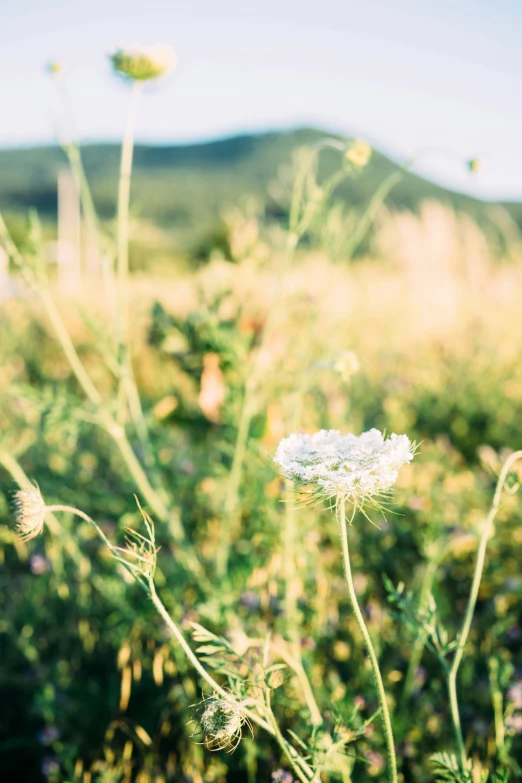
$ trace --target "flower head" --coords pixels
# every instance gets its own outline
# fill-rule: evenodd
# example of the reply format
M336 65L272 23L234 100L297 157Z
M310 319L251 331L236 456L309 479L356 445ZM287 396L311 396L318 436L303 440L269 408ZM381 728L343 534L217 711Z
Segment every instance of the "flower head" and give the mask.
M358 436L351 434L343 435L337 430L322 430L313 434L293 434L280 442L274 459L284 476L300 486L311 486L315 495L331 499L342 499L353 502L354 506L361 508L366 501L373 501L376 506L375 497L389 491L397 479L399 469L410 462L414 455L414 446L406 435L392 434L388 439L375 428Z
M43 530L45 518L45 503L38 487L28 483L24 488L16 492L14 497L15 513L17 522L16 529L19 536L26 542L40 534Z
M175 67L176 59L172 48L168 46L161 46L147 47L134 46L132 47L116 49L109 57L115 72L127 79L134 81L148 81L164 75Z
M63 70L63 66L61 62L57 61L52 61L47 64L46 69L49 74L53 75L57 75Z
M242 738L242 728L246 721L246 718L240 704L233 697L226 699L215 694L203 700L202 705L203 709L200 716L200 724L205 737L205 744L212 749L219 750L229 748L231 752L236 748Z
M361 169L365 167L369 162L372 152L372 148L366 141L359 139L352 142L345 152L345 159L349 162L356 168Z
M273 772L272 773L272 783L294 783L293 776L286 770L280 768Z

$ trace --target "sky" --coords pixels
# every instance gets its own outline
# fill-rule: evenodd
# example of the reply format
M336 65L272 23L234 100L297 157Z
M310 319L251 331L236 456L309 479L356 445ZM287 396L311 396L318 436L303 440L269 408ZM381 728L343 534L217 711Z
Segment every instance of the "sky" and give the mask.
M318 0L50 0L0 0L0 147L56 142L60 126L60 106L50 77L45 72L45 63L60 61L77 132L83 141L116 140L122 133L129 97L128 87L111 74L107 53L122 44L172 44L179 60L175 73L143 94L137 122L137 139L149 142L188 142L244 132L307 126L363 137L397 160L415 157L417 171L440 183L485 198L522 199L522 0ZM470 174L461 161L476 157L482 159L479 174Z

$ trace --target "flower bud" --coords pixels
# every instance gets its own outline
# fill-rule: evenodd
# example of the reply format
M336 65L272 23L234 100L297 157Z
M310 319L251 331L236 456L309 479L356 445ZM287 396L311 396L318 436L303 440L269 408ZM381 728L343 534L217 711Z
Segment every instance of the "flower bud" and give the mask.
M371 146L363 140L357 139L348 147L345 153L345 159L358 169L364 168L369 162L372 152Z

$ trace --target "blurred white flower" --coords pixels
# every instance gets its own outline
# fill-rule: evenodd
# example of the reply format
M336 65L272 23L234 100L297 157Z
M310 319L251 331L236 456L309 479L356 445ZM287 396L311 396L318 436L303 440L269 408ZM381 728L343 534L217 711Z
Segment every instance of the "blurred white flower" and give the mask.
M144 47L136 45L118 48L108 56L116 73L128 79L135 81L147 81L160 77L172 70L176 64L176 59L173 49L169 46L162 46Z
M391 489L397 478L399 469L413 459L415 448L407 436L393 434L387 439L376 428L357 436L350 433L344 436L337 430L322 430L314 434L293 434L280 442L274 459L284 476L300 486L310 486L315 496L350 501L360 509L366 501L372 501L376 506L375 498Z

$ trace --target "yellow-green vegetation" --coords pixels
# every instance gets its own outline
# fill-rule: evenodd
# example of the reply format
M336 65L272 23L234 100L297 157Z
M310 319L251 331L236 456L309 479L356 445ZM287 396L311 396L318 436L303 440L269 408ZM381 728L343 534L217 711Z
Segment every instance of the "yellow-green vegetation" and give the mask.
M101 230L84 191L83 207L109 253L105 277L73 294L62 290L47 267L37 218L14 238L1 221L0 240L9 255L19 295L3 301L0 325L0 453L2 700L0 763L7 780L96 781L226 783L396 780L506 783L522 775L521 520L519 450L522 446L522 333L518 326L522 286L522 245L516 227L500 206L492 213L501 243L467 214L428 200L416 212L390 211L383 204L404 173L393 169L356 216L338 203L338 187L359 186L371 159L369 147L335 138L298 150L279 182L285 222L269 221L259 199L228 213L224 239L195 270L173 260L164 275L128 271L128 243L137 228L120 181L119 231ZM365 485L351 462L335 493L314 478L293 486L296 468L279 470L273 458L283 437L331 429L358 434L372 429L407 435L409 454ZM123 181L130 171L131 132L120 165ZM353 261L372 228L371 249ZM318 163L325 154L337 163L325 173ZM74 169L79 160L72 146L68 151Z

